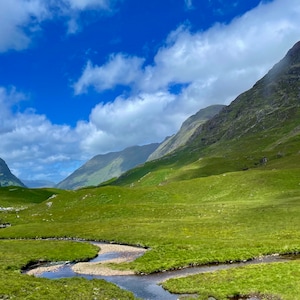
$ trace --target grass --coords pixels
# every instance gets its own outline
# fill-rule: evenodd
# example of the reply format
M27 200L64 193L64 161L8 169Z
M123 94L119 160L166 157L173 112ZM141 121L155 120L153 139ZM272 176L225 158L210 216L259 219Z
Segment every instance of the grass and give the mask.
M28 188L9 186L11 187L1 187L0 207L25 206L36 204L44 201L50 197L55 193L57 194L61 192L60 191L55 189L26 189Z
M88 243L84 243L65 241L38 241L33 240L29 241L23 240L1 240L0 245L0 299L82 299L134 299L133 295L126 291L122 291L114 285L101 280L88 280L80 278L75 278L55 280L50 280L21 274L20 269L30 262L41 260L48 261L83 260L94 257L99 249Z
M69 192L65 191L53 199L43 202L18 213L12 212L3 213L1 218L13 226L0 231L0 238L19 238L76 237L95 240L108 240L122 243L137 244L153 248L148 253L129 266L138 272L153 272L193 264L204 264L210 262L222 262L247 259L264 254L282 252L280 253L299 251L300 221L298 216L300 209L299 171L294 169L284 171L260 170L236 172L168 184L164 186L136 188L107 187Z
M79 299L97 299L101 300L114 299L135 299L132 293L122 290L114 285L103 280L86 280L82 278L62 279L53 281L41 278L32 278L28 276L20 275L14 275L13 278L9 272L1 272L0 277L0 299L26 299L31 300L36 299L51 300L60 299L64 300Z
M212 296L219 300L226 299L229 297L245 297L250 295L255 296L255 295L267 300L293 299L296 300L300 292L299 278L300 276L300 261L293 261L286 263L274 263L266 265L255 265L210 273L205 273L177 279L171 279L163 283L163 287L174 293L181 293L198 294L197 299L207 299Z

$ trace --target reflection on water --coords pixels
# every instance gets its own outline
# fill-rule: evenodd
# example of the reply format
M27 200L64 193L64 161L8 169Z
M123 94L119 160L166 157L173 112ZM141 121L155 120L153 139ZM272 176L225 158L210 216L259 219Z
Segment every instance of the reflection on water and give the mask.
M153 275L145 276L132 275L128 276L105 276L95 275L77 274L71 269L71 265L65 265L58 270L53 272L45 272L38 275L38 276L50 279L55 279L71 277L82 277L90 280L93 279L103 279L117 285L121 288L133 292L136 297L149 300L171 300L178 299L178 295L172 294L162 288L158 283L160 282L157 276Z

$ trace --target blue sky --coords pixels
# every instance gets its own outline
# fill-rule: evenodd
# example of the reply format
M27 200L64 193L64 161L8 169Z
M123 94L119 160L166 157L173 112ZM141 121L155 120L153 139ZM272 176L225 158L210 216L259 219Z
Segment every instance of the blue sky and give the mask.
M298 0L249 1L235 0L151 0L11 0L0 2L0 157L4 159L15 174L22 179L46 179L58 182L95 155L124 149L129 146L158 142L177 131L184 120L202 108L212 104L228 104L242 92L248 89L274 65L300 38L300 4Z

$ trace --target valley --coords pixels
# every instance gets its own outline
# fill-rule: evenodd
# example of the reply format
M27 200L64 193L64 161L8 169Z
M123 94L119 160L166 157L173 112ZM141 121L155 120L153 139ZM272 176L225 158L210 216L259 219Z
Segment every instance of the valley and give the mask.
M87 255L79 254L74 258L74 242L65 241L63 246L58 251L56 241L23 241L18 239L70 238L92 240L103 240L121 244L138 245L150 248L145 254L132 262L114 266L123 270L131 270L137 273L151 273L191 266L247 260L264 255L279 253L299 253L299 170L295 168L279 171L262 169L227 173L160 186L128 188L120 187L103 187L74 191L46 190L57 197L45 197L45 190L38 191L47 199L38 203L30 203L30 190L24 192L24 196L28 193L26 204L28 208L17 212L11 211L1 213L1 221L12 223L11 227L0 230L1 248L4 254L2 266L5 275L1 281L6 287L11 280L17 282L32 281L32 284L39 286L40 279L20 277L16 272L30 260L44 259L53 261L83 259ZM209 284L206 278L207 274L198 275L201 281L207 283L201 289L197 283L199 299L207 299L208 295L215 295L219 299L224 299L233 293L249 294L256 292L271 295L280 294L283 299L294 299L298 292L298 281L299 261L295 261L243 268L235 275L243 288L237 290L235 284L227 284L227 276L231 276L231 270L214 273L219 283ZM166 287L176 293L189 293L193 290L194 280L186 281L179 278L175 285L166 283ZM278 280L278 271L283 276L290 273L285 284L282 278ZM33 249L40 243L47 244L46 248ZM28 252L25 256L19 252L24 246ZM43 281L42 285L53 286L52 282ZM13 193L17 191L5 192L12 195L9 203L13 202ZM16 260L16 250L22 261ZM4 250L3 246L10 247L10 251ZM96 254L91 248L91 257ZM185 287L181 287L181 280L185 283ZM79 248L86 244L80 242ZM255 287L263 285L263 289ZM265 275L257 276L258 272ZM219 291L222 286L223 292Z
M98 248L85 241L97 241L136 246L149 249L133 261L118 263L110 262L110 268L142 275L213 264L228 264L256 259L268 255L298 254L300 250L300 183L299 88L300 42L287 53L286 57L250 89L189 133L184 143L162 156L142 163L105 182L74 190L66 190L55 188L28 189L21 185L0 187L0 223L11 225L0 229L0 298L7 299L136 299L133 294L103 280L87 280L79 277L51 280L21 274L21 269L38 262L87 261L97 256ZM163 287L185 299L275 299L294 300L299 298L300 259L252 265L171 279L163 283Z

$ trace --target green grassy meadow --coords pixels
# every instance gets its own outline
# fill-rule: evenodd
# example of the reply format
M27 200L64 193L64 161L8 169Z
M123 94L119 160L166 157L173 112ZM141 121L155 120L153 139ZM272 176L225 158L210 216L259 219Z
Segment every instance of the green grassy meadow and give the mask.
M298 253L300 249L300 171L297 167L298 155L294 154L280 159L276 157L266 165L243 171L223 172L229 166L237 164L234 160L227 162L221 158L215 161L211 159L201 159L180 168L170 164L139 178L134 183L123 186L107 186L70 191L50 189L31 189L5 188L0 188L0 207L10 206L23 207L17 211L0 211L1 222L12 223L11 227L0 230L0 247L3 258L1 265L1 284L6 287L3 294L12 297L17 290L24 290L23 294L17 294L19 298L35 289L34 297L27 299L38 299L47 293L47 289L57 290L64 285L71 286L76 285L79 289L73 289L74 293L88 293L82 299L90 299L92 291L105 283L91 282L79 279L73 279L53 281L21 275L19 269L27 263L38 259L51 260L80 260L95 255L95 249L83 243L55 241L10 240L16 239L75 238L139 245L150 248L145 255L132 262L117 267L133 270L137 273L149 273L189 266L245 260L263 255L277 253ZM197 293L200 299L207 299L208 295L222 299L234 295L246 295L251 294L274 295L282 299L295 300L299 293L299 261L286 263L254 266L178 279L165 283L166 288L181 293ZM204 170L208 173L213 171L217 174L195 178ZM116 288L108 284L103 288L108 293ZM281 277L285 279L285 288L280 288ZM112 299L105 294L95 299ZM27 250L17 251L16 243ZM28 291L22 286L27 286L29 281L32 288ZM126 299L132 297L125 293L120 299ZM61 249L57 250L58 243L62 243ZM216 165L221 166L218 171Z

